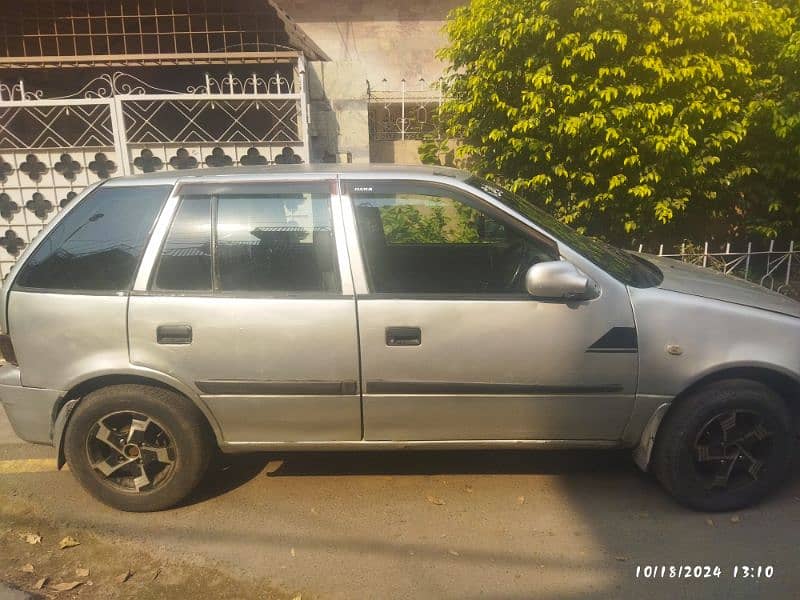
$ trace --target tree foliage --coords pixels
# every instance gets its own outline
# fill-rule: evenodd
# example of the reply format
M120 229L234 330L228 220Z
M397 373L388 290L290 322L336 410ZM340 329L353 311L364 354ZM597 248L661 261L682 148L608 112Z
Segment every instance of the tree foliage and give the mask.
M474 209L460 203L449 203L440 199L432 199L428 206L418 206L407 204L380 207L380 215L387 243L410 244L432 243L436 244L473 243L480 242L479 224L480 214Z
M446 99L438 115L448 134L462 141L457 154L471 169L506 183L578 229L619 242L655 237L667 241L688 237L699 239L760 233L772 236L786 232L797 233L800 222L800 43L798 2L745 0L474 0L453 12L446 27L450 42L440 55L452 65L443 82Z

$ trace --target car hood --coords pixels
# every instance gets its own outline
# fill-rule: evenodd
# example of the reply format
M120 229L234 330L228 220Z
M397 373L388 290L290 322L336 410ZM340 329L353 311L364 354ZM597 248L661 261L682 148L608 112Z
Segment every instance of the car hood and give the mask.
M646 259L655 264L663 273L663 281L658 287L667 290L767 310L800 318L800 302L751 282L736 277L725 275L707 268L698 267L678 260L648 255Z

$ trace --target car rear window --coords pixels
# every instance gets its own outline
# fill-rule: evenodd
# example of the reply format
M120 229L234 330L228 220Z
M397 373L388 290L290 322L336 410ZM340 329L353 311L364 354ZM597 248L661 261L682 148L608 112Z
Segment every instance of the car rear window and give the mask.
M25 263L15 283L18 287L50 290L116 292L130 289L142 254L154 222L173 186L141 186L137 187L102 187L94 191L70 211L46 236Z

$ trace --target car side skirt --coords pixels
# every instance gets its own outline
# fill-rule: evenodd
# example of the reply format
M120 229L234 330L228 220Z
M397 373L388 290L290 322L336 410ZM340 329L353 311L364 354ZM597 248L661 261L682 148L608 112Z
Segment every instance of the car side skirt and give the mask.
M311 442L227 442L220 444L220 449L227 454L267 451L366 451L444 450L497 449L562 450L567 449L607 449L624 447L621 441L617 440L448 440L426 441L361 441Z

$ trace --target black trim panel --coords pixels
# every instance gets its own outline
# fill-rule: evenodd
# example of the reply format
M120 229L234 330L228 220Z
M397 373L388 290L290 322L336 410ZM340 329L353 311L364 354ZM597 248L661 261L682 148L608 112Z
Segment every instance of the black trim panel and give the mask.
M180 344L191 344L193 338L192 327L187 324L176 324L168 325L159 325L156 330L157 344L169 344L173 345Z
M587 349L587 352L612 353L634 353L638 352L638 345L637 332L635 327L613 327Z
M366 385L366 393L373 394L439 394L468 395L472 394L491 395L546 395L619 393L624 389L622 385L614 384L577 386L539 385L504 383L437 382L379 381L369 381Z
M202 393L214 395L353 395L357 393L357 385L355 381L249 381L227 380L209 380L195 382L196 386Z

